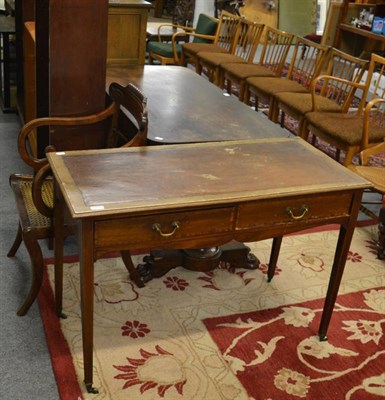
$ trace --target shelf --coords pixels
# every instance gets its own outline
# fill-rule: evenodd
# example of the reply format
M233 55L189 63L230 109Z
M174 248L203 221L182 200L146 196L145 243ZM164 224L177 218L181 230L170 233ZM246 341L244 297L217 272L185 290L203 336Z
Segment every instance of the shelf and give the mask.
M348 24L340 24L339 28L344 31L350 32L364 37L385 43L385 36L380 34L373 33L373 32L358 28Z

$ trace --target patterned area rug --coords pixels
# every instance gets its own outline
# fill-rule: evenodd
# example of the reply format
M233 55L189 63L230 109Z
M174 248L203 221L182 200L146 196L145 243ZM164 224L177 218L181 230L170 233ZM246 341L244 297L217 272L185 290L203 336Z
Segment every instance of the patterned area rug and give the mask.
M251 250L262 260L258 270L233 269L224 264L212 272L200 273L176 268L163 277L147 283L145 288L137 289L130 281L120 258L101 259L95 265L94 366L94 383L100 394L92 395L84 392L82 365L82 346L79 301L79 264L74 258L65 264L64 309L69 318L58 323L52 311L52 297L53 265L48 263L44 289L38 297L61 398L75 400L79 397L89 400L152 399L238 400L299 399L360 399L385 398L384 366L385 294L385 262L375 258L374 243L377 227L356 228L341 286L337 309L329 326L329 342L318 342L316 338L322 301L313 301L324 297L338 234L338 230L327 230L284 237L275 277L270 284L265 278L272 240L250 243ZM321 390L337 394L325 396ZM344 382L339 390L333 386ZM351 296L341 296L349 293L356 293ZM136 256L137 263L143 256Z

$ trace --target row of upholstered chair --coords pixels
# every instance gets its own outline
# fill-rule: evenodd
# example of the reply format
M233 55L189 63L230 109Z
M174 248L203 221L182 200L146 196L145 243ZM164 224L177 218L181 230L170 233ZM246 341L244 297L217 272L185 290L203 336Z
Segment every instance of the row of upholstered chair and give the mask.
M181 63L186 66L190 61L195 65L196 72L200 74L204 71L211 82L233 94L234 84L240 100L249 105L254 103L257 111L260 102L268 108L268 116L270 120L284 124L285 115L289 115L298 121L297 134L306 140L310 130L314 137L318 137L335 146L338 159L341 149L345 151L344 165L349 165L352 161L354 154L374 144L382 141L385 136L384 119L384 58L373 53L370 62L347 54L337 49L328 47L271 27L267 27L239 18L235 38L235 46L222 46L220 41L202 46L189 43L181 45ZM351 108L356 92L361 95L354 112L348 112ZM369 87L376 99L368 104Z

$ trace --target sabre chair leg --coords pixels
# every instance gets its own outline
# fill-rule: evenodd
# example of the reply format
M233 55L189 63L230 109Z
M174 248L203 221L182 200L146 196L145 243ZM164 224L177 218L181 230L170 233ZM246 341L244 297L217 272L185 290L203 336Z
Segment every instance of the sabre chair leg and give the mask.
M18 226L18 230L13 244L12 244L11 248L7 254L7 257L14 257L21 244L23 239L22 238L22 232L20 224Z
M35 300L41 287L43 277L44 265L43 257L41 249L39 244L35 237L30 237L27 232L23 234L23 239L31 260L32 266L32 280L30 289L28 294L25 300L18 310L17 313L18 316L24 316L28 311L31 306Z

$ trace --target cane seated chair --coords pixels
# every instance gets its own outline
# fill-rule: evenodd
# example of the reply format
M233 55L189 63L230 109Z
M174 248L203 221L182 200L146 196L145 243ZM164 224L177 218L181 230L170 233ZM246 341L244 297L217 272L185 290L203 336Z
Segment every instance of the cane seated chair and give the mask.
M195 69L198 74L202 74L202 70L198 61L197 56L199 52L206 51L214 52L231 53L236 46L237 34L239 32L238 28L241 18L233 14L223 10L221 13L218 24L217 29L213 43L182 43L182 51L180 64L184 66L191 64L195 65Z
M320 110L317 102L318 98L313 94L313 102L314 106L313 110L305 115L305 122L307 126L306 132L309 131L315 136L325 141L337 149L337 158L339 161L341 149L345 152L345 158L343 163L346 167L351 164L354 155L378 143L382 142L385 136L385 58L373 53L371 58L365 83L358 83L347 81L344 83L361 90L361 100L357 109L351 112L347 113L324 112ZM367 103L370 93L375 96ZM334 79L330 77L328 79Z
M257 100L255 102L257 105L258 99L263 99L268 102L269 109L268 116L270 120L277 121L277 114L278 110L275 106L275 94L282 92L299 92L305 93L309 92L310 85L314 77L318 76L324 64L329 48L298 36L294 49L292 57L286 77L250 77L246 79L244 102L250 105L250 95L253 94Z
M368 61L355 57L334 48L330 52L328 63L324 75L331 76L341 79L325 79L322 75L314 79L311 87L312 93L300 93L284 92L275 94L275 105L281 112L281 126L284 126L285 115L288 115L298 121L298 125L297 134L302 137L307 136L306 130L305 117L306 113L311 112L313 107L313 91L320 111L328 112L347 112L353 99L356 88L345 83L346 80L359 83L368 65Z
M197 61L200 65L199 69L207 68L209 80L218 86L220 85L220 67L226 63L252 63L264 28L264 24L258 24L245 19L241 19L236 36L236 44L231 53L221 53L206 51L199 52L197 55Z
M379 193L382 197L379 215L375 214L363 205L361 207L361 211L373 218L379 221L378 230L379 228L379 233L377 245L377 256L381 259L385 259L385 166L380 167L378 166L372 166L369 162L371 157L380 153L385 153L385 139L384 141L376 145L362 151L360 154L361 165L350 164L348 168L373 184L372 191Z
M250 62L238 63L227 62L220 65L219 72L219 86L223 89L226 85L227 93L231 93L232 84L239 84L239 92L238 97L240 101L244 100L245 83L247 78L253 76L262 76L279 77L287 57L294 35L271 27L266 27L263 33L263 39L261 39L256 51L258 54L258 48L262 47L258 61L254 64L254 60L247 60Z
M203 13L199 15L196 28L189 27L173 24L161 24L158 28L158 41L150 41L147 45L147 50L149 54L149 64L153 64L154 59L160 62L161 65L174 64L179 64L182 51L182 46L178 41L179 38L192 37L192 43L210 43L214 41L218 25L218 20ZM176 31L172 34L171 43L162 40L162 32L166 29Z
M45 156L37 156L31 150L31 146L39 132L36 128L49 127L51 141L46 151L54 151L56 142L62 152L66 149L66 141L60 137L60 128L65 127L69 129L64 134L68 135L68 148L74 150L76 145L77 149L112 147L119 139L117 122L119 117L119 102L124 106L131 105L128 109L134 117L139 114L136 110L142 97L142 119L135 123L138 127L137 134L124 144L125 146L138 145L144 144L147 133L147 123L146 100L133 85L124 88L112 83L111 94L113 100L109 106L100 113L87 116L73 117L50 117L34 119L23 126L19 134L18 141L19 153L24 162L32 168L34 174L28 175L14 174L10 175L10 185L14 195L19 218L17 234L13 244L7 255L9 258L14 256L23 241L25 245L32 263L32 282L28 293L23 303L17 311L17 315L22 316L26 314L36 298L42 283L44 262L39 240L44 239L52 241L53 237L52 215L53 211L53 182L50 177L51 171ZM103 128L104 136L102 141L100 134L96 144L93 138L88 142L85 137L80 141L70 140L79 134L70 129L87 126ZM70 227L64 227L64 235L70 234ZM123 95L130 93L131 100Z

